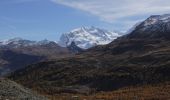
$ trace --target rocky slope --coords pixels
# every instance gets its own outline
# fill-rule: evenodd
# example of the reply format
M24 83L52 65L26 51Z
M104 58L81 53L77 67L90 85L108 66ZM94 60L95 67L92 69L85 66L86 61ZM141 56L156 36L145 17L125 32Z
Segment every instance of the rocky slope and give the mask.
M170 81L170 49L170 42L167 38L169 30L161 32L159 31L164 30L164 27L158 31L153 32L152 30L144 31L145 27L141 27L148 19L143 22L133 31L129 34L125 36L119 38L107 45L103 46L99 46L92 48L85 52L74 57L66 58L34 64L29 66L25 69L19 70L9 76L12 79L28 87L35 87L39 89L39 91L46 91L46 93L56 94L61 92L72 93L90 93L93 91L111 91L123 87L134 85L140 85L160 83L166 81ZM156 34L161 34L161 37L159 39ZM154 27L156 23L149 26L150 27ZM143 37L148 36L145 38Z
M0 100L48 100L48 99L40 95L39 95L36 93L28 89L23 87L24 86L19 85L16 83L7 79L0 79Z

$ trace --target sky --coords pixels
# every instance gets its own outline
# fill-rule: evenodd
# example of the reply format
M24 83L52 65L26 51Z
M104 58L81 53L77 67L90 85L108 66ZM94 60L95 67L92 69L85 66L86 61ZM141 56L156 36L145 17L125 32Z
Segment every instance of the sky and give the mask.
M73 30L73 29L85 26L93 26L111 31L125 32L131 28L135 24L144 20L151 15L155 15L166 14L170 13L170 0L0 0L0 40L3 40L16 37L20 37L25 39L36 40L48 39L51 40L58 41L61 34Z

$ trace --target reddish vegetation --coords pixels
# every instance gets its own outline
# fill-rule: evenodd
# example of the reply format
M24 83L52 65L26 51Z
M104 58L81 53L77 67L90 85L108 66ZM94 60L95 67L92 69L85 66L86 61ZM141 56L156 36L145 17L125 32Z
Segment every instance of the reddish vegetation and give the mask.
M120 89L110 92L102 92L94 94L89 95L73 94L61 94L50 96L49 96L51 100L170 100L170 83L165 83L163 84L153 85L149 85L134 87L129 87Z

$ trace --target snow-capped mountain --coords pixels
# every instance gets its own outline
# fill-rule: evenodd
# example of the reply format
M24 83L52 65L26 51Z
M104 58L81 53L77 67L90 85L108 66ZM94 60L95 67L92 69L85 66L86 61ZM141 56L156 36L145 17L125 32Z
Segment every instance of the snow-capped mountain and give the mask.
M0 41L0 46L4 46L17 47L22 47L20 46L24 47L28 46L41 45L50 44L48 43L53 42L48 40L44 39L46 40L36 41L27 40L20 38L12 38L12 39Z
M163 38L170 39L170 14L165 14L163 15L153 15L148 18L147 19L136 26L135 27L128 36L128 37L135 38L142 38L140 37L147 38Z
M62 46L66 47L70 46L72 42L74 42L76 46L77 46L83 49L87 49L94 46L99 45L103 45L107 44L111 42L115 39L120 36L118 33L114 32L110 32L106 30L101 29L93 27L83 27L75 29L70 32L62 34L62 36L60 38L59 44Z
M170 14L165 14L163 15L154 15L150 16L147 20L144 21L144 26L149 26L161 23L165 23L170 22Z

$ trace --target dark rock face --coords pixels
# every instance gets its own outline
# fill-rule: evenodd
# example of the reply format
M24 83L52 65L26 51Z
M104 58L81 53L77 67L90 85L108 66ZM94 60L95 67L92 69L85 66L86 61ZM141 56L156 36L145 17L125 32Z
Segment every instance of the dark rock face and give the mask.
M83 53L81 52L86 51L78 47L75 43L76 42L72 42L71 45L70 45L66 48L70 49L68 50L74 53Z

